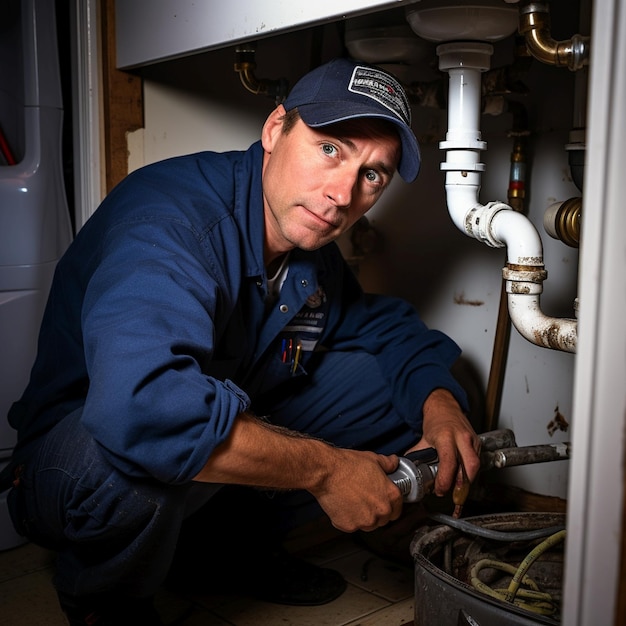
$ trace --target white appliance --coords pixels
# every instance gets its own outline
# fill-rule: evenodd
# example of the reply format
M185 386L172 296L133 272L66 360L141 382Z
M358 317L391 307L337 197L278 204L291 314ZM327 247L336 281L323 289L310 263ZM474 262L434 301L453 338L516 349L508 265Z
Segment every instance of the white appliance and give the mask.
M28 381L30 370L35 357L38 332L56 262L71 241L72 233L63 180L61 146L63 112L57 46L55 3L48 0L22 0L18 2L4 0L0 5L0 58L7 62L0 63L0 126L5 140L0 168L0 417L0 467L7 462L15 442L15 432L9 425L5 417L12 403L19 398ZM8 515L5 493L0 495L0 549L7 549L24 541L14 531Z

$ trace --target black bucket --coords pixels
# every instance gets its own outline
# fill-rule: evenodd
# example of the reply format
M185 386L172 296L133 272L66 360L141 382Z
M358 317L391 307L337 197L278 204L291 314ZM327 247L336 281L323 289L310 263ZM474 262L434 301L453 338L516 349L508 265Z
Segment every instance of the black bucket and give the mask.
M467 518L463 521L488 530L515 533L513 542L493 538L497 533L484 537L445 525L420 529L411 543L411 553L415 562L415 626L530 626L541 625L554 626L560 624L560 611L562 592L564 542L560 541L541 553L526 571L534 588L550 600L520 599L525 595L532 595L532 591L522 591L513 598L513 602L487 595L496 589L507 589L513 576L500 570L499 564L514 570L545 538L527 540L518 534L541 529L554 529L565 526L565 515L556 513L502 513Z

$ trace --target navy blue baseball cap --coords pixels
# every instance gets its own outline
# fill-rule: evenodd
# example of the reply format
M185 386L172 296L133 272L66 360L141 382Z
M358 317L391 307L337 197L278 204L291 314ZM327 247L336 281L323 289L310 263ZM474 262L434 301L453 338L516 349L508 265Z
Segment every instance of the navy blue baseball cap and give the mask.
M377 118L390 121L396 126L400 136L402 149L398 169L400 176L407 182L413 181L417 176L421 162L418 142L411 128L411 113L408 98L403 88L396 78L378 67L345 58L337 58L309 72L296 83L283 104L287 111L297 107L301 118L308 127L317 128L356 118Z

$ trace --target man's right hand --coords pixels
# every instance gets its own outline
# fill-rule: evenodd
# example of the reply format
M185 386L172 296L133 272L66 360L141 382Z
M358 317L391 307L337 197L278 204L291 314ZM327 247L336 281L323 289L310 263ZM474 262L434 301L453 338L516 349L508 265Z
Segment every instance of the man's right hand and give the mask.
M398 457L338 448L321 441L259 420L247 414L238 416L226 440L215 449L195 479L203 482L246 485L274 489L301 489L309 491L318 501L336 528L346 533L358 530L371 531L401 516L403 499L400 490L387 476L398 467Z
M402 511L403 501L400 491L387 475L397 469L398 461L397 456L386 456L370 452L331 448L331 457L327 464L328 472L318 485L309 490L316 498L336 528L344 532L365 531L372 531L399 517Z

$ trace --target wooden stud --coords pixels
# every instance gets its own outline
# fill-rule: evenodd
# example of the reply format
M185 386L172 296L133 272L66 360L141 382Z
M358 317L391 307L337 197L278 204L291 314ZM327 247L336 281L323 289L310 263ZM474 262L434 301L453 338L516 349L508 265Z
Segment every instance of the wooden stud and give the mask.
M125 71L118 70L116 66L115 0L101 0L100 5L102 44L102 67L103 97L105 177L106 193L110 192L112 188L128 174L128 155L127 134L144 126L142 81L140 77Z

